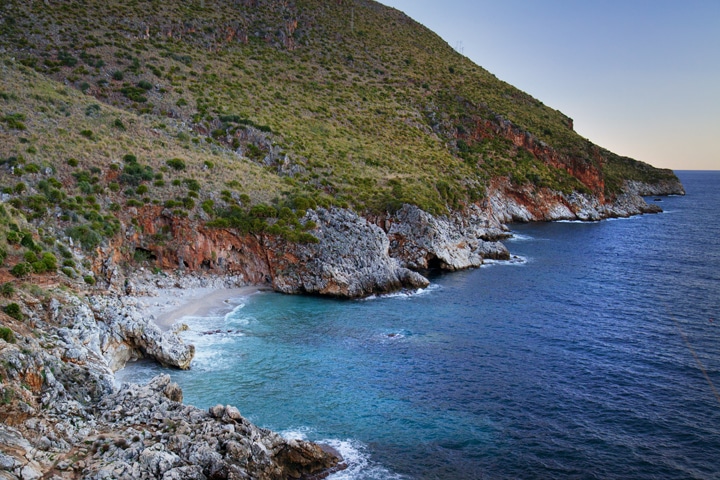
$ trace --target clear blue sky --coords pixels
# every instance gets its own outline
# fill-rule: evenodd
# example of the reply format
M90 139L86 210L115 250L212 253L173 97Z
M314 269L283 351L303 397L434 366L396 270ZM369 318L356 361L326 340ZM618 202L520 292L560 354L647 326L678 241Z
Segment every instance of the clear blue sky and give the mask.
M720 169L720 0L427 0L380 0L384 4L399 9L438 34L472 60L492 73L573 118L576 131L593 142L618 153L662 167L677 169Z

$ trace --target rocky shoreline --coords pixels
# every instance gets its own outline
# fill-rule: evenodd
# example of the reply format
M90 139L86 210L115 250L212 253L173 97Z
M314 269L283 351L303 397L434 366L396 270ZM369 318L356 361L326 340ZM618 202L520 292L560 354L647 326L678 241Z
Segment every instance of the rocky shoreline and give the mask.
M171 368L189 369L195 348L182 342L174 330L160 327L155 320L182 301L168 298L193 297L219 289L254 286L286 293L305 293L354 298L406 288L423 288L429 283L419 272L431 269L457 270L479 266L487 260L508 260L511 255L500 240L509 234L504 222L572 219L591 220L659 211L639 196L683 193L677 184L651 187L634 183L610 205L589 196L540 192L531 203L521 191L508 192L507 185L496 185L486 204L438 218L408 204L392 215L364 218L346 209L310 210L304 220L313 222L317 243L293 244L270 238L242 238L229 232L218 234L198 229L198 243L186 242L176 251L153 250L160 261L183 259L181 265L203 264L209 251L215 253L212 271L178 268L176 273L122 270L108 249L100 256L97 272L107 283L87 292L70 292L62 288L25 289L16 294L21 316L17 319L0 312L3 325L13 333L0 343L0 478L15 479L137 478L188 479L217 478L320 478L344 466L339 456L308 442L288 440L251 424L233 406L217 406L206 411L182 404L182 392L166 375L154 378L148 385L115 385L114 373L131 360L147 357ZM135 244L152 252L153 246L138 237ZM144 228L148 237L154 232L151 221Z
M2 323L14 332L13 342L0 341L0 446L0 478L17 479L53 478L58 479L156 479L251 478L265 479L320 478L344 466L337 455L309 442L286 440L274 433L250 424L234 406L217 406L206 411L182 404L182 390L165 375L157 377L143 387L129 383L116 388L114 373L132 359L147 357L173 368L189 368L195 347L183 343L173 330L162 331L144 311L140 297L112 295L89 295L83 298L55 289L39 299L23 293L23 321L1 314ZM157 294L167 284L192 290L236 286L237 279L192 276L154 275L148 273L134 278L136 289L150 295Z

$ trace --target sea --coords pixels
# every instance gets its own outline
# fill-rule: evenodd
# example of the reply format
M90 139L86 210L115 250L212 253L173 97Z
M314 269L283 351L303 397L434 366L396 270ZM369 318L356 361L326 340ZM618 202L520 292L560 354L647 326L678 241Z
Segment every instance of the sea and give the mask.
M166 370L147 361L131 364L118 378L142 383L158 373L168 373L183 389L185 402L204 408L218 404L236 405L249 420L287 436L328 444L342 453L349 468L328 477L332 480L449 479L720 479L720 172L678 171L688 195L648 199L662 207L664 213L597 222L560 222L510 225L514 237L505 241L515 261L493 263L477 269L434 275L428 288L359 300L342 300L261 292L245 297L230 314L183 319L191 328L182 336L197 347L196 357L189 371Z

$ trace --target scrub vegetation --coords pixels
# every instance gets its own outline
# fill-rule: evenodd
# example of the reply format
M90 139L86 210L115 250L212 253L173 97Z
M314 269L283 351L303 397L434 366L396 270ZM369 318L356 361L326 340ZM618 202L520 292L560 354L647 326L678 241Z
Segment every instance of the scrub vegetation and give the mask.
M589 191L576 177L542 159L528 147L499 132L511 128L564 159L606 171L605 195L617 194L624 178L657 180L673 174L606 152L575 133L570 118L504 82L462 56L433 33L397 11L368 0L225 1L199 0L184 2L129 1L108 3L97 0L50 2L8 1L0 7L0 181L4 201L0 219L0 258L17 278L51 272L81 281L89 271L62 252L75 245L90 253L119 234L122 222L149 208L221 228L282 236L293 241L314 241L301 219L307 208L341 206L365 213L390 212L409 202L438 215L484 199L491 179L504 176L517 185L531 184L568 193Z

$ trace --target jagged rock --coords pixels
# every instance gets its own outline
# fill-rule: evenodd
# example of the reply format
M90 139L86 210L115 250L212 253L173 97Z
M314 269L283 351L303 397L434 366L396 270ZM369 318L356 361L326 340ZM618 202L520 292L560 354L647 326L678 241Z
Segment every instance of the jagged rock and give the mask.
M307 213L304 221L312 221L318 226L310 232L319 239L319 243L297 244L274 244L267 251L272 274L273 288L284 293L310 293L352 298L393 291L403 288L424 288L430 283L419 274L401 266L396 259L390 258L388 238L380 228L347 209L335 209L327 210L321 208Z
M183 399L183 395L182 390L177 383L172 382L166 387L163 392L166 397L171 400L177 402L181 403Z
M470 210L464 214L456 214L449 217L435 217L415 206L405 205L390 219L390 226L387 234L390 240L391 256L400 260L402 265L414 269L425 269L437 267L447 270L458 270L482 265L484 258L509 259L509 253L504 245L495 241L487 241L483 239L500 235L501 230L477 209Z
M162 332L158 326L142 314L138 309L128 305L124 305L118 297L94 297L90 299L94 314L102 321L100 336L101 349L110 367L115 371L123 367L127 361L147 356L153 358L163 365L183 369L189 368L194 354L194 345L185 345L175 332L171 331Z
M203 473L202 468L196 465L188 466L174 468L168 471L163 475L162 480L205 480L207 477Z

